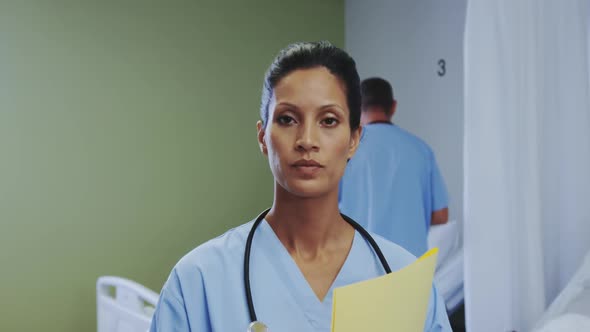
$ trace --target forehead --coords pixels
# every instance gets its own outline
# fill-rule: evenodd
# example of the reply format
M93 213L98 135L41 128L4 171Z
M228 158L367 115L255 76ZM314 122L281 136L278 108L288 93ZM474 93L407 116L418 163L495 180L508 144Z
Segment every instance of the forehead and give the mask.
M274 89L274 97L277 103L283 101L287 102L328 103L335 103L342 107L346 107L346 90L344 85L341 80L324 67L315 67L315 68L295 70L284 77L278 82Z

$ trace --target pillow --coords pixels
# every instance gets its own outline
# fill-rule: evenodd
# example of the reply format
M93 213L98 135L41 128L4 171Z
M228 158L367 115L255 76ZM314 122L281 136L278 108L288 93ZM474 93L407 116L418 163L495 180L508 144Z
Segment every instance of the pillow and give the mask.
M453 220L441 225L431 225L428 236L428 245L429 249L436 247L440 248L439 249L437 264L437 270L459 247L459 229L457 221Z

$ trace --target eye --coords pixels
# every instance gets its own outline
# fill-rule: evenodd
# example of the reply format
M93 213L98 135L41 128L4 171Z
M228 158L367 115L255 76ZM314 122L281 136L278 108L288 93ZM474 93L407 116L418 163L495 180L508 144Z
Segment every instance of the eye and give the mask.
M277 118L277 123L279 123L281 125L290 125L295 123L295 119L292 117L288 115L282 115L278 117Z
M329 117L322 120L322 124L327 127L332 127L336 126L339 122L337 118L331 117Z

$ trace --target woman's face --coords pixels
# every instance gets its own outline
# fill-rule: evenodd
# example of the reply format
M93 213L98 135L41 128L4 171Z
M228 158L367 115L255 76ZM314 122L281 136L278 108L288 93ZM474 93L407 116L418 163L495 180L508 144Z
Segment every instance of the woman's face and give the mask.
M295 195L303 197L316 197L336 192L348 159L352 157L358 145L361 129L351 131L349 121L349 111L343 84L323 66L318 68L296 70L281 79L275 87L269 106L268 122L264 129L261 122L258 123L258 138L262 152L268 157L270 167L276 181L282 188Z

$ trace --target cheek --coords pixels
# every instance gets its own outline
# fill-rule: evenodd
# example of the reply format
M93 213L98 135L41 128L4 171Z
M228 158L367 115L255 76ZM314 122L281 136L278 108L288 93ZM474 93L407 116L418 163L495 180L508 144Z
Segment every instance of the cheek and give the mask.
M267 144L267 156L269 160L270 165L273 166L274 166L276 162L279 158L276 148L273 146L272 141L268 141Z
M333 137L329 141L328 146L326 146L327 150L330 151L330 156L332 172L332 177L337 178L341 178L345 171L347 165L347 161L349 157L350 145L350 136L348 132L341 134L337 137Z
M345 162L346 162L349 157L349 146L347 143L346 145L342 145L340 146L338 152L339 150L338 156L340 157L338 158Z
M284 142L281 141L281 136L275 133L269 132L269 139L267 142L267 147L268 151L269 161L272 167L276 169L280 169L280 164L282 159L284 159L284 155L285 151Z
M344 133L340 133L331 137L327 140L329 145L329 149L334 152L332 158L337 159L347 159L350 151L350 135L346 132Z

